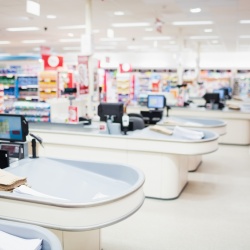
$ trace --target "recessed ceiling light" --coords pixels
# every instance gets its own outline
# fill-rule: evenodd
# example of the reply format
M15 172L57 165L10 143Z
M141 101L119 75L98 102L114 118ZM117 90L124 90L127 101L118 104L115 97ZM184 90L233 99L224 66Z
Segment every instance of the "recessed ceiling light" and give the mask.
M40 16L40 4L34 1L28 0L26 2L26 12L37 16Z
M150 23L144 22L140 22L136 23L113 23L112 26L115 27L143 27L150 26Z
M142 49L147 49L150 47L146 45L129 45L131 46L127 46L127 49L133 50Z
M190 36L189 39L195 39L193 40L198 39L218 39L218 36Z
M87 27L84 25L73 25L71 26L61 26L57 28L59 29L83 29Z
M192 13L197 13L201 12L201 8L191 8L190 11Z
M37 27L19 27L15 28L8 28L5 30L14 32L17 31L35 31L40 29Z
M249 39L250 37L250 35L240 35L239 38L244 39Z
M206 25L213 24L213 22L211 21L175 21L177 22L172 22L173 25Z
M242 24L250 24L250 20L240 20L239 23Z
M49 19L55 19L57 17L54 15L47 15L46 17Z
M216 40L212 40L211 43L216 44L219 42Z
M168 36L160 36L158 37L143 37L142 40L149 40L147 41L152 40L169 40L172 38Z
M100 32L100 30L96 29L95 29L91 32L95 34Z
M120 11L116 11L115 10L114 15L119 16L125 15L124 14L124 12Z
M116 37L112 38L100 38L100 41L109 41L107 42L112 41L126 41L127 39L128 38L120 37Z
M70 37L73 37L75 35L72 33L68 33L69 38Z
M67 39L60 39L59 42L79 42L82 40L79 38L71 38Z
M28 43L26 44L33 43L43 43L47 41L43 40L23 40L22 43Z
M6 44L10 44L10 41L0 41L0 43L1 45Z
M145 28L145 32L146 31L150 32L153 31L153 28L151 27L147 27L149 28Z
M204 29L204 32L208 33L214 31L211 29Z

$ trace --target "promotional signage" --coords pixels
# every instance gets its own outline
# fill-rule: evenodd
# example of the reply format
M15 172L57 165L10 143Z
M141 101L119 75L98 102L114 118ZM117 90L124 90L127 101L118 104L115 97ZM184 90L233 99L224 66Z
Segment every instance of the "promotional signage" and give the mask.
M61 67L63 67L63 58L62 56L48 55L42 55L42 58L44 62L44 70L55 70Z
M121 73L125 73L132 72L132 66L128 63L122 63L124 64L119 64L119 72Z
M88 71L88 63L89 57L87 56L78 56L78 78L79 88L80 94L88 94L89 92L89 88Z

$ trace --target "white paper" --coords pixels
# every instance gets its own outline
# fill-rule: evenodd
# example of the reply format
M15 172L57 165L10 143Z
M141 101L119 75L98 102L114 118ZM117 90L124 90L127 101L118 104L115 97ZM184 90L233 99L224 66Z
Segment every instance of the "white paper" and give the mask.
M194 140L198 140L204 138L204 133L199 131L195 131L190 129L182 128L184 127L175 126L173 133L173 135L179 136L184 138Z
M69 200L61 198L48 195L45 194L34 190L25 185L22 185L18 187L13 190L13 193L24 194L30 195L38 197L48 198L57 199L67 201Z
M42 239L24 239L10 234L2 231L0 231L0 250L40 250L42 246Z

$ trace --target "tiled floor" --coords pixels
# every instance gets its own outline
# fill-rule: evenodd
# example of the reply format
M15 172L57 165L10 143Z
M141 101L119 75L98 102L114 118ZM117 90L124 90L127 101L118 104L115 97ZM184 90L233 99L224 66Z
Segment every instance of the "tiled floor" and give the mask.
M102 246L104 250L250 250L250 147L246 146L238 146L220 145L219 150L211 154L204 155L202 164L197 171L189 174L189 183L179 198L175 200L168 201L152 199L146 199L141 209L135 214L129 218L119 223L106 228L102 229Z

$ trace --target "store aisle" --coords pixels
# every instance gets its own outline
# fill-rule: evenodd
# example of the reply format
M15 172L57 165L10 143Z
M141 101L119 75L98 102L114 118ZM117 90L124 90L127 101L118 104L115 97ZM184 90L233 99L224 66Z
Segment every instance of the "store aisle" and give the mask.
M193 173L189 173L189 183L179 199L170 201L165 201L153 199L146 199L142 208L130 218L112 226L103 229L102 234L103 250L250 250L250 147L246 146L238 146L220 145L220 149L212 154L203 156L203 162L199 169Z

